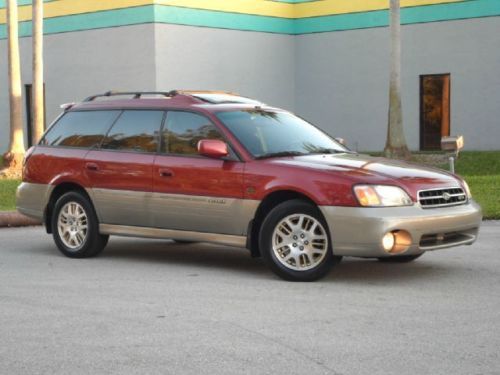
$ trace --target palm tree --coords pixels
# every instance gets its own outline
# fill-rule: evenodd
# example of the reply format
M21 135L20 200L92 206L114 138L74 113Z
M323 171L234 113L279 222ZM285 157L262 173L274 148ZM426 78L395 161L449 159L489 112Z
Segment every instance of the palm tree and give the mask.
M400 31L401 27L400 22L400 0L390 0L390 25L391 47L391 63L390 78L389 101L388 126L387 137L384 153L386 157L409 159L411 155L406 143L404 134L402 110L401 99L401 36Z
M32 33L33 55L32 67L33 71L32 108L33 134L32 144L37 144L44 132L44 114L43 61L43 0L33 0L32 7L32 21L33 29Z
M16 0L8 0L6 8L7 12L8 59L9 92L10 112L10 141L8 150L3 156L5 169L2 170L2 175L11 176L19 175L22 167L22 160L25 152L23 135L21 87L20 64L18 33L18 12Z

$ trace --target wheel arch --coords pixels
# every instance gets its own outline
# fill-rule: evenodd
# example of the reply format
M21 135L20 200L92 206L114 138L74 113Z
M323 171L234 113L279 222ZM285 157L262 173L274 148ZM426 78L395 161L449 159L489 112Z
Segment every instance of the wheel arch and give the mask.
M266 195L259 205L254 216L249 225L247 240L247 248L250 250L252 257L260 257L261 255L259 245L259 235L263 221L267 215L273 208L282 203L291 200L298 199L309 203L317 207L317 204L308 196L298 191L287 189L276 190Z
M44 211L44 222L47 233L52 233L52 225L51 220L55 204L59 198L63 195L68 192L75 191L80 193L86 197L93 206L93 204L90 197L86 191L85 188L78 184L73 182L62 182L55 187L52 191L46 207Z

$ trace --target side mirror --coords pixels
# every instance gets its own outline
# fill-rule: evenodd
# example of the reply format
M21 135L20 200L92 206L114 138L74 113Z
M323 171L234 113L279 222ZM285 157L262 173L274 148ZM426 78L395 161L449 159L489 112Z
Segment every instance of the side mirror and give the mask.
M206 139L204 140L200 140L197 145L198 153L201 155L213 158L221 158L226 156L229 154L227 144L220 140L210 140Z

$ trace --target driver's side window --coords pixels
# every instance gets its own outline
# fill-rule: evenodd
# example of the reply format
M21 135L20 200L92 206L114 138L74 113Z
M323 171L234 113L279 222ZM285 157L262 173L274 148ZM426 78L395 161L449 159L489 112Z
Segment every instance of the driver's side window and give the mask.
M167 117L162 136L161 151L165 153L187 155L197 155L197 145L200 140L205 139L215 139L224 140L222 136L212 122L204 116L190 112L176 111L168 111Z

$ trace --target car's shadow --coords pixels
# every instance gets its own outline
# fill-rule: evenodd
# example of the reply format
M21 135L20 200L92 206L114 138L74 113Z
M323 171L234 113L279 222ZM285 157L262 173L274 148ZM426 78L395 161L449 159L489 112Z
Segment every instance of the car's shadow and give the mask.
M142 262L162 262L179 266L194 266L199 269L208 268L242 273L258 278L277 279L266 266L261 258L251 258L248 250L204 243L189 243L181 244L166 240L162 241L134 239L113 238L99 258L125 261ZM458 264L454 262L445 264L433 261L431 253L426 261L426 255L414 262L402 264L381 263L374 259L344 258L323 281L358 283L384 283L391 284L420 279L451 277L455 276L460 277L466 269L466 265Z
M245 249L205 243L177 243L170 240L149 240L133 239L111 238L109 243L99 258L127 261L140 262L161 262L183 266L194 266L198 268L206 268L226 270L249 273L259 277L265 277L270 274L261 258L251 258L249 251Z

